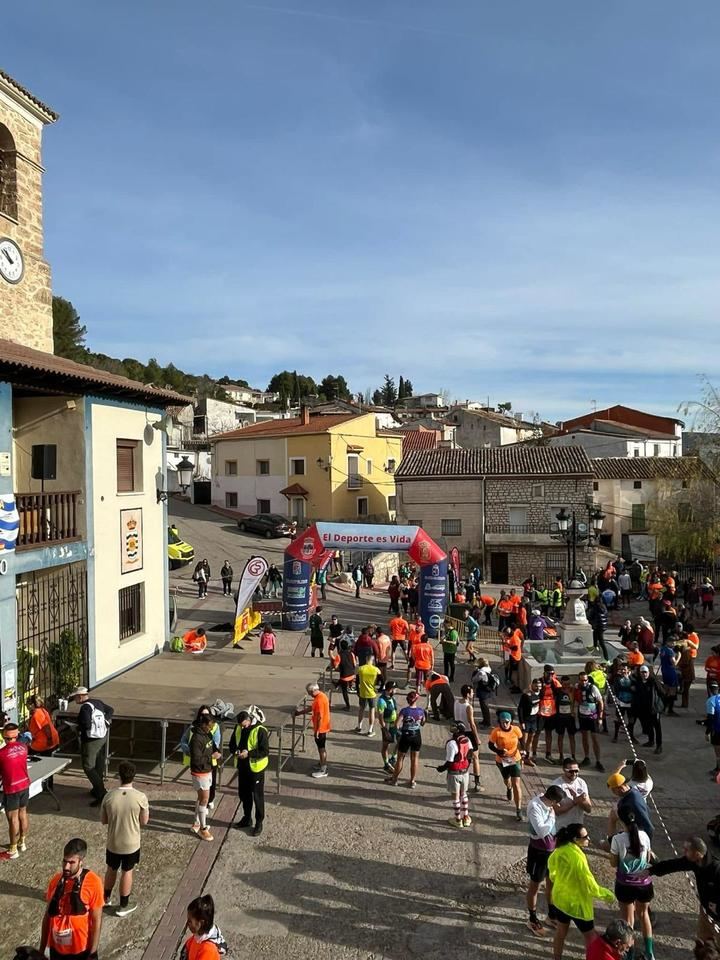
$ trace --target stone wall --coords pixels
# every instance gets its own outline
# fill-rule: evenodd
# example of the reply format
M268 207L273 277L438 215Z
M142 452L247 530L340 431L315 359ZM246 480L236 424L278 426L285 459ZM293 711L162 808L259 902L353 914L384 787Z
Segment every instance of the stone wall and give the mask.
M584 514L588 497L592 497L592 478L582 479L547 476L534 478L514 477L498 478L488 477L486 485L486 521L488 525L502 525L508 523L508 506L525 506L527 510L527 524L539 526L556 522L555 514L559 506L580 509Z
M15 183L5 182L3 189L8 196L14 191L16 202L16 216L10 205L5 207L6 212L0 212L0 237L10 237L20 247L24 260L24 276L18 284L10 284L0 277L0 336L46 352L53 352L52 317L52 299L50 267L43 258L42 187L42 169L40 162L42 124L5 98L0 98L0 131L4 126L3 141L7 146L9 134L15 149L14 158L7 149L8 162L4 164L6 177L12 176L13 159Z

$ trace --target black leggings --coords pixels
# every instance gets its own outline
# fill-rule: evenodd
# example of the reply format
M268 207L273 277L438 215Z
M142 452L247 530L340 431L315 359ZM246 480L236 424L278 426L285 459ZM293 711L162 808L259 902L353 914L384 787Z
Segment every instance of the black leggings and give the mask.
M655 745L658 747L662 747L662 730L660 717L657 713L651 715L639 718L643 733L648 737L649 745ZM629 726L631 737L634 733L635 718L633 719Z
M353 681L351 680L344 680L340 679L339 684L340 690L346 707L350 708L350 703L348 691Z

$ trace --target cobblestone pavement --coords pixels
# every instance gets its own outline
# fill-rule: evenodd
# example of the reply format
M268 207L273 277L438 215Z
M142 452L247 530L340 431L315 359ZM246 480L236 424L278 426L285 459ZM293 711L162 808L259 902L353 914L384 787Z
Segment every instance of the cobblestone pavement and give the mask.
M260 839L226 826L235 812L234 784L225 787L214 818L216 843L202 845L186 830L192 807L191 792L184 781L141 786L150 795L152 815L135 884L140 909L124 920L108 915L104 923L101 958L171 960L180 937L185 903L204 888L216 898L219 922L231 946L231 956L299 960L422 957L432 960L476 953L489 957L550 957L550 943L534 938L524 926L526 825L515 822L490 755L482 751L482 794L471 796L472 828L457 833L446 822L450 812L443 776L435 771L447 734L445 725L430 723L426 728L417 790L383 783L379 741L354 734L355 717L335 701L329 749L331 777L316 782L308 776L316 754L310 737L307 751L285 775L280 797L268 778L266 830ZM89 839L91 868L103 871L104 833L95 811L87 806L86 783L80 771L72 770L57 782L63 808L58 815L45 797L33 802L30 851L15 862L0 862L0 960L11 957L14 943L37 941L43 908L42 893L59 860L61 845L72 835ZM704 775L713 761L695 721L704 707L704 689L698 683L692 693L691 710L664 721L666 744L662 757L646 757L656 782L655 797L671 834L678 841L691 832L704 833L704 824L717 810L718 787ZM179 520L182 533L217 567L228 554L237 572L251 552L281 556L285 543L241 536L226 519L195 507ZM684 876L658 879L655 902L657 957L678 960L689 957L697 903ZM382 595L355 597L330 589L325 609L357 624L385 618L386 600ZM596 807L587 823L595 845L603 838L609 804L604 775L591 770L585 775ZM221 595L197 604L190 590L182 595L188 623L232 613ZM523 777L526 797L560 772L543 764ZM280 634L280 651L286 656L308 656L303 634ZM601 882L613 886L608 858L594 845L590 861ZM629 751L605 737L601 740L607 771ZM571 930L565 952L568 958L582 957L580 938ZM660 828L655 849L661 857L672 854ZM603 906L596 913L599 927L616 913ZM469 667L459 667L457 687L469 677ZM512 702L504 690L497 699L497 707ZM704 654L712 642L700 627Z

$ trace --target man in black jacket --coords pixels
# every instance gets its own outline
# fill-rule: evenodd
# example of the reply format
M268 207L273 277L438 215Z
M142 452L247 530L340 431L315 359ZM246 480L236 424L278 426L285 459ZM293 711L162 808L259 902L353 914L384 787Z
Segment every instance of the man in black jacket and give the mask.
M107 792L104 785L109 728L114 709L97 698L90 698L87 687L76 687L70 695L69 700L74 699L80 706L77 722L79 730L82 768L91 784L93 799L90 806L99 806Z
M660 861L650 865L648 869L650 874L660 876L680 872L690 872L694 874L700 905L697 933L697 939L704 941L715 939L720 940L717 929L720 924L720 861L708 852L707 846L702 838L694 836L684 842L684 855L678 858Z
M238 776L238 795L243 807L243 817L236 825L238 829L251 826L253 806L255 807L255 825L252 831L253 837L262 834L265 811L264 800L264 783L265 771L269 762L269 733L264 725L265 717L263 711L255 705L251 705L247 710L240 711L237 716L237 725L232 735L229 746L230 754L234 755Z

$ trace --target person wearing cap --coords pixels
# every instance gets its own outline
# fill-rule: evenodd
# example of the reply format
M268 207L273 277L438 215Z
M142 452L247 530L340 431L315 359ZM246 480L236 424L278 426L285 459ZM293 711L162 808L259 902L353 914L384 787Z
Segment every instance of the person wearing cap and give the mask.
M661 713L664 708L664 701L660 690L648 664L642 664L637 670L637 676L633 691L629 732L632 738L634 734L635 720L639 720L642 730L648 738L645 747L655 747L655 754L662 754L662 736Z
M29 823L28 809L30 781L28 770L28 747L26 743L19 740L20 729L16 723L8 722L2 727L2 735L6 745L0 750L0 779L4 796L4 808L9 830L9 847L6 855L6 859L17 859L20 852L25 852Z
M578 675L578 681L575 692L578 717L578 723L581 734L584 757L580 765L585 767L590 765L590 739L595 759L595 769L601 772L605 769L600 760L600 746L598 736L598 732L604 716L604 703L602 695L595 684L591 681L586 671L581 671Z
M628 814L633 815L640 829L644 830L652 841L654 826L651 819L645 798L638 790L630 786L623 774L619 773L612 773L607 781L607 785L611 792L617 799L617 804L611 807L608 820L607 843L609 844L617 831L618 818L626 823Z
M494 753L497 766L506 787L506 797L507 801L514 799L517 820L522 821L522 813L521 809L522 795L520 781L522 770L522 751L526 750L523 732L519 726L513 725L511 711L501 710L497 712L498 725L490 732L488 739L488 747Z
M255 810L255 823L252 833L253 837L262 834L265 815L264 788L265 771L269 763L269 733L264 725L265 719L264 712L254 704L237 714L237 724L230 739L229 752L234 758L233 762L237 769L238 783L238 796L243 808L243 816L236 826L239 830L252 825L253 806Z
M400 733L398 744L398 751L394 770L391 776L385 779L386 783L396 786L407 754L410 753L410 772L408 784L409 788L415 788L420 752L422 745L422 736L421 731L426 721L426 711L418 705L419 694L413 690L407 694L407 705L398 712L398 726Z
M392 773L396 760L396 747L399 737L399 733L397 725L398 709L395 697L396 682L392 680L386 681L377 701L377 717L381 732L381 754L385 772Z
M447 772L447 786L452 798L453 810L454 815L449 820L450 825L456 828L467 828L473 823L469 813L469 769L472 758L476 752L470 739L465 724L460 720L456 720L451 727L452 733L445 746L445 762L437 767L438 772Z
M80 739L81 762L84 772L91 784L93 799L90 806L100 806L105 795L104 777L106 768L109 727L114 712L113 708L97 698L90 699L87 687L81 686L74 689L68 699L76 701L80 706L77 719L77 723Z
M664 697L668 716L675 716L674 706L681 680L679 672L677 668L680 660L680 655L675 648L675 637L669 634L663 636L661 645L658 651L658 655L660 662L662 680L665 686L665 693Z

